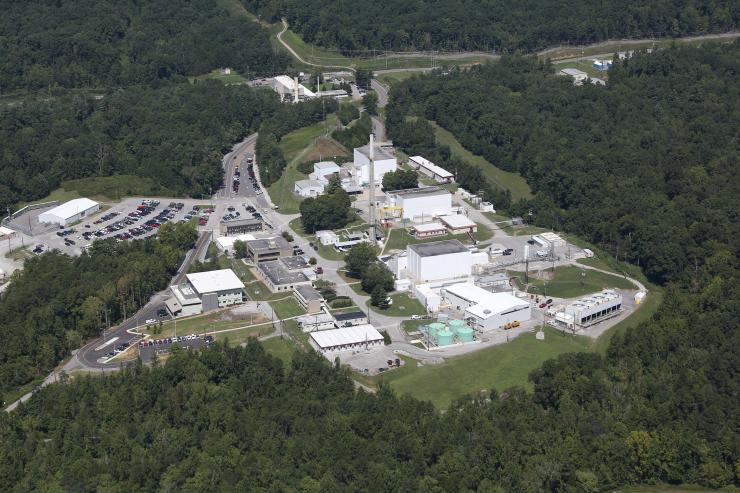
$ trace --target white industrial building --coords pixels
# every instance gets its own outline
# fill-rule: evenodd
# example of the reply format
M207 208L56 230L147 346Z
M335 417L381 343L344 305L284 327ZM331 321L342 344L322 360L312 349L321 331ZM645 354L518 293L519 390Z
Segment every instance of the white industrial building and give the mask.
M408 245L405 258L407 263L405 267L411 278L418 284L427 283L437 281L470 278L473 264L473 255L469 248L457 240L444 240L442 241Z
M584 81L588 78L588 74L580 70L572 68L567 68L560 70L559 74L571 77L574 85L582 85Z
M577 300L569 304L561 311L556 313L554 319L555 324L571 329L586 327L617 315L621 312L622 306L622 297L619 292L612 290L605 290Z
M452 183L454 180L454 175L448 171L436 165L422 156L413 156L409 158L409 164L423 174L431 178L438 183Z
M87 198L79 198L71 200L40 214L39 221L43 223L53 223L62 226L66 226L84 218L99 210L100 204Z
M278 93L283 101L296 102L305 99L315 98L317 95L298 82L298 78L292 78L285 75L281 75L270 79L269 83L273 90Z
M314 198L320 195L324 192L325 184L318 180L309 179L305 179L296 181L294 185L294 193L299 196L305 198L314 197Z
M464 311L464 318L469 326L480 331L489 331L502 328L507 324L516 321L522 322L531 319L531 305L527 300L521 299L508 293L493 293L467 282L448 286L441 290L442 301L455 309Z
M437 187L425 187L406 190L387 192L388 201L385 206L380 209L381 219L396 218L422 223L427 222L439 216L450 214L452 207L452 195L448 190Z
M463 214L452 214L448 215L440 216L439 219L446 227L450 234L464 234L477 232L477 224L473 221Z
M321 230L315 232L316 236L319 240L322 245L334 245L338 243L339 239L338 235L334 232L329 230Z
M186 283L171 286L170 290L173 296L165 303L172 316L184 316L193 315L218 308L233 305L242 302L244 285L231 269L224 269L214 271L186 274Z
M397 169L397 161L396 157L385 149L376 145L374 148L374 179L377 187L381 186L383 177L386 173L396 171ZM354 161L352 167L352 172L358 185L366 186L369 182L370 178L369 169L370 165L369 150L369 143L364 146L354 149Z
M383 336L372 325L366 324L339 328L338 329L317 331L310 333L310 342L312 347L321 353L357 352L375 349L383 347L384 343Z
M245 242L254 240L256 238L250 234L242 234L237 236L222 236L215 239L216 247L221 251L226 253L234 251L234 242L239 241Z
M431 223L419 224L412 226L413 233L416 238L425 238L446 235L447 233L447 228L439 222L433 222Z
M296 320L300 329L304 332L309 332L332 329L336 328L336 322L334 318L330 313L320 312L315 314L299 316Z
M314 170L311 176L312 179L320 181L324 184L328 184L330 178L334 175L340 175L341 169L337 163L330 161L324 161L322 162L318 162L314 164Z

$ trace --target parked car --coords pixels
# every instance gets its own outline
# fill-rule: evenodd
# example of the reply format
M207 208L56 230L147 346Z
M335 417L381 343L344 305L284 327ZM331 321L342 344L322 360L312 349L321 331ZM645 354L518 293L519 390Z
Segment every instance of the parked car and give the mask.
M147 324L156 324L157 322L157 320L155 319L148 319L144 322Z

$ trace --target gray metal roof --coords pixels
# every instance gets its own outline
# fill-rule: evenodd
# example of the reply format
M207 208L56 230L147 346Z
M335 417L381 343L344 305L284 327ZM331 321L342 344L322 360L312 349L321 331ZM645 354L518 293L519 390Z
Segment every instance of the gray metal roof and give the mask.
M395 156L390 153L384 149L376 145L374 152L374 160L380 160L395 159ZM369 158L369 144L357 148L358 151L363 154Z
M389 194L406 198L427 196L448 195L452 195L449 191L443 188L435 186L425 187L412 189L393 191L386 192Z
M302 297L307 301L318 300L322 300L323 298L319 292L311 286L307 285L301 285L294 289L299 292Z
M468 248L458 240L452 239L454 240L445 240L433 242L409 245L409 248L415 251L420 257L428 257L456 253L467 252Z
M283 263L278 260L260 262L256 265L274 285L282 285L300 283L310 281L301 271L291 271L287 269Z
M270 250L281 249L289 248L289 244L282 236L278 236L273 238L261 239L250 240L246 242L250 248L254 251Z
M338 321L343 321L354 320L362 318L366 318L368 316L364 312L360 311L353 311L353 312L334 314L334 318Z

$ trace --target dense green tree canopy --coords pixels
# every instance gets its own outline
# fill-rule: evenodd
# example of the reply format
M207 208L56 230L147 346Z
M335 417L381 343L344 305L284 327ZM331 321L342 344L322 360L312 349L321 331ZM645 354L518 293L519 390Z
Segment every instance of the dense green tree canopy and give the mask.
M21 104L0 107L0 139L3 143L3 151L0 155L0 208L44 197L66 180L94 176L128 174L150 178L161 186L176 193L196 196L218 190L222 182L222 158L234 142L257 130L262 120L278 110L279 104L273 93L244 86L226 86L214 80L195 84L169 84L156 89L139 87L107 93L102 99L69 95L45 101L28 101ZM121 196L130 192L120 190Z
M51 87L82 88L150 83L165 79L182 79L184 75L199 75L220 67L232 67L248 75L271 74L284 69L288 62L288 56L274 52L270 44L268 33L256 23L230 15L218 2L207 0L150 0L142 2L127 0L71 0L59 1L29 0L25 1L1 0L0 8L0 94L15 89L35 89Z
M113 324L130 315L147 302L152 294L166 287L171 277L177 270L186 250L192 247L197 236L193 226L184 224L162 226L161 240L149 239L130 242L117 242L113 239L96 241L89 250L79 257L73 258L55 251L27 260L22 271L15 273L11 283L0 299L0 334L3 342L0 346L0 395L35 378L43 377L73 349L80 347L86 339L98 335L107 322Z
M292 29L300 33L306 42L339 49L350 54L370 56L369 50L417 50L438 49L461 50L532 50L562 43L581 44L613 38L668 36L733 30L737 26L740 13L736 2L728 0L691 0L686 2L629 0L625 1L569 0L557 2L546 0L385 0L370 2L355 0L241 0L251 9L274 21L286 17Z
M323 194L315 198L308 198L302 201L300 205L301 220L304 231L314 233L319 230L326 229L330 230L342 228L354 220L357 216L351 207L351 198L342 187L338 177L333 175L326 187Z
M419 77L394 87L388 114L390 136L404 147L434 147L430 126L404 118L408 113L434 121L454 133L465 147L503 169L521 173L537 193L535 200L521 203L511 211L524 215L532 209L535 221L544 226L576 232L605 247L613 254L641 265L652 279L662 281L689 276L704 259L726 250L737 255L740 182L738 178L737 109L740 105L737 65L740 43L702 47L679 47L640 54L614 65L607 86L588 84L575 88L568 78L553 74L552 67L528 58L503 58L501 62L443 75Z

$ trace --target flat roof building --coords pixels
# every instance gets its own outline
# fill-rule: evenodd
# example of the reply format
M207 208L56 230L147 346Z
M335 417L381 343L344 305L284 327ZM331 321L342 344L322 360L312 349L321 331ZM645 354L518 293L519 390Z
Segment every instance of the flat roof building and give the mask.
M439 219L447 228L448 232L452 234L464 234L477 232L477 224L466 216L462 214L452 214L448 215L440 216Z
M447 280L466 280L470 277L473 263L472 252L458 240L444 240L440 241L410 245L407 247L406 264L405 268L417 284Z
M588 78L588 74L580 70L572 68L567 68L560 70L559 74L571 77L573 80L574 85L582 85L584 81Z
M216 238L214 242L215 242L218 249L226 253L234 251L234 243L237 241L247 242L255 239L254 235L248 234L241 234L237 236L223 236Z
M278 237L258 239L246 242L247 248L247 256L255 263L277 259L278 258L292 255L292 249L289 243L281 236L276 236Z
M383 176L388 172L396 171L397 167L397 161L396 157L385 149L376 145L374 148L374 178L376 187L381 187ZM354 149L354 160L352 170L358 185L365 186L370 182L369 167L369 143L364 146Z
M299 196L305 198L312 197L316 197L320 195L324 192L325 184L318 180L306 179L302 180L299 180L294 183L294 193Z
M376 349L382 347L384 343L383 336L372 325L366 324L349 327L344 327L336 329L312 332L310 334L310 342L313 347L321 353L350 352Z
M298 82L297 78L292 78L285 75L279 75L269 80L269 84L280 96L282 101L293 102L297 102L304 99L308 99L316 97L316 94Z
M100 204L87 198L79 198L71 200L42 213L38 217L39 221L43 223L53 223L64 227L92 214L100 209Z
M470 327L482 331L488 331L496 329L503 329L505 325L515 321L528 321L531 317L531 306L529 302L507 293L493 293L467 282L444 287L441 291L443 302L448 304L455 309L464 311L464 319Z
M290 291L302 285L311 285L311 281L302 270L298 270L294 271L289 269L281 259L276 260L262 261L257 264L257 271L262 279L270 290L274 292Z
M299 285L294 290L294 296L298 302L306 311L309 314L317 313L322 311L324 304L324 299L319 292L310 285Z
M207 311L243 302L243 293L244 285L231 269L224 269L186 275L186 282L169 287L173 297L165 303L172 316L185 316L198 314Z
M319 330L324 330L336 328L334 317L330 314L324 312L320 312L315 314L300 316L296 320L300 329L304 332L311 332Z
M355 325L368 324L368 319L367 314L359 310L350 312L334 314L334 317L336 321L336 325L339 327L353 326Z
M418 170L423 174L431 178L439 183L450 183L454 181L454 175L448 171L436 165L422 156L411 156L409 159L409 164Z
M437 236L446 235L447 233L447 229L443 224L436 222L424 224L416 225L415 224L412 228L414 232L414 236L417 238L425 238Z
M238 219L226 221L221 221L219 227L219 232L223 235L229 236L246 234L244 233L258 232L263 230L263 223L260 219L252 218L246 218L244 219Z
M388 197L387 206L380 208L383 220L389 216L423 223L429 221L435 217L450 214L452 207L452 195L448 190L434 186L405 190L385 192Z

